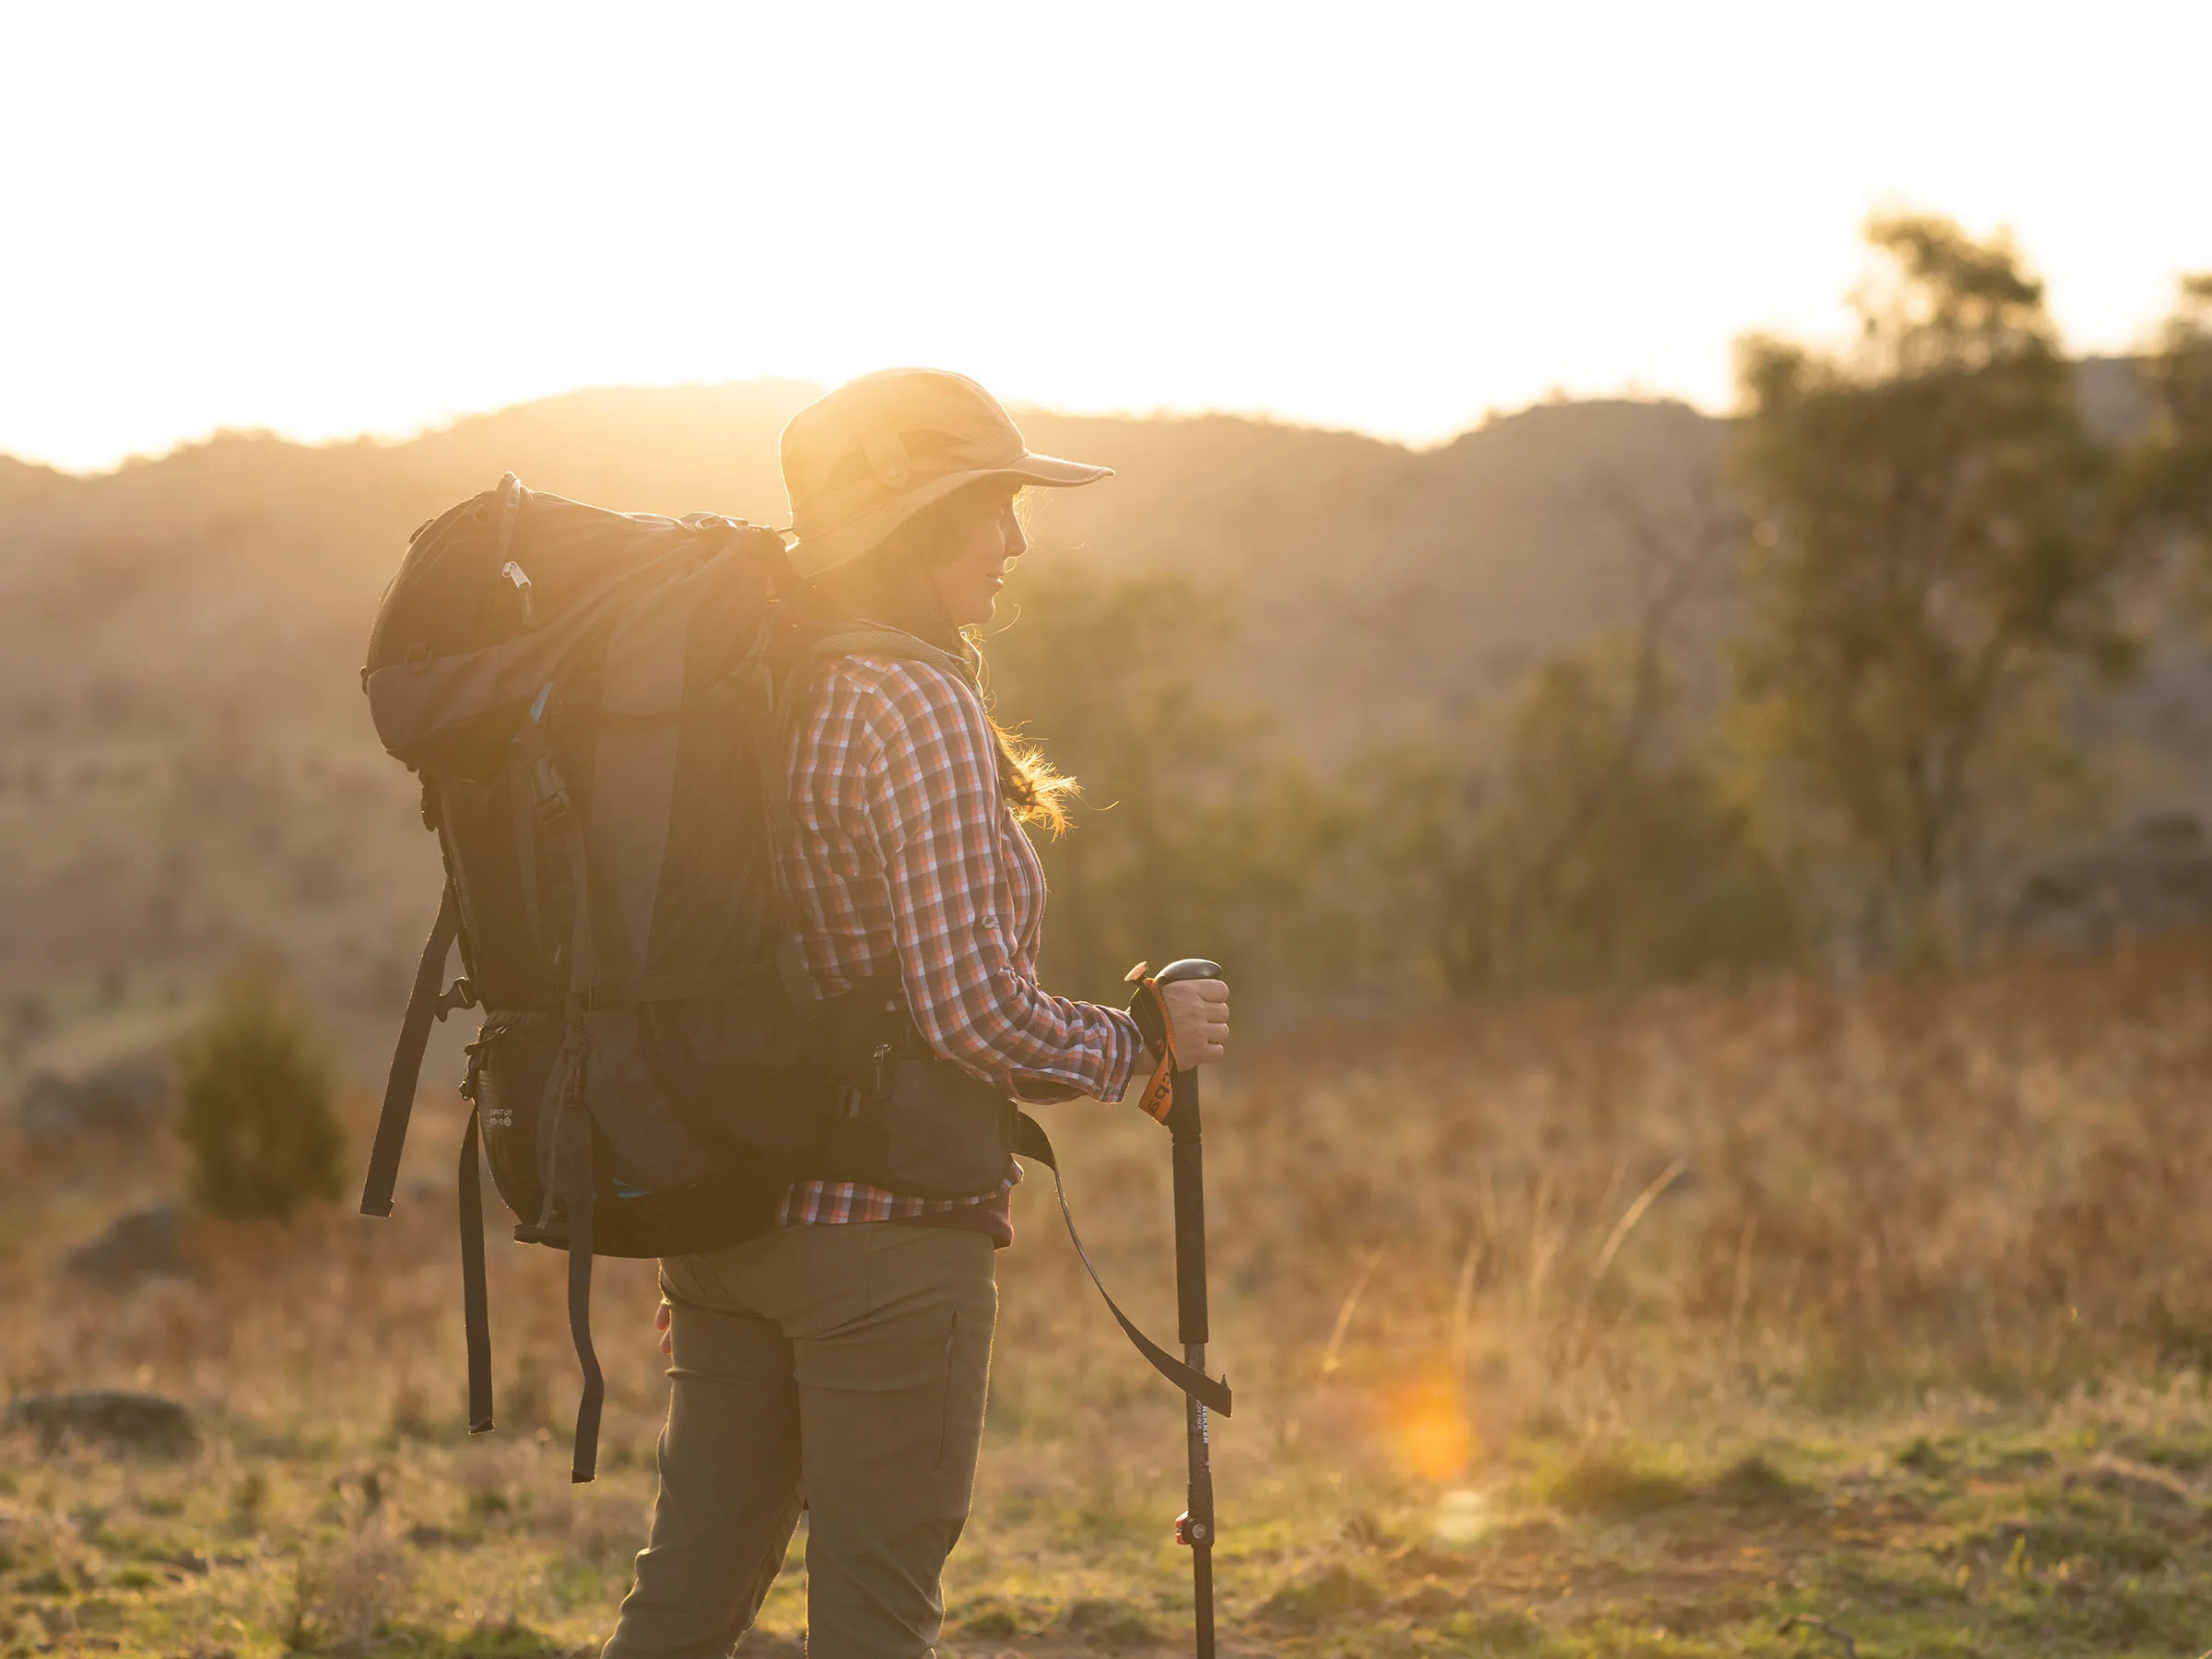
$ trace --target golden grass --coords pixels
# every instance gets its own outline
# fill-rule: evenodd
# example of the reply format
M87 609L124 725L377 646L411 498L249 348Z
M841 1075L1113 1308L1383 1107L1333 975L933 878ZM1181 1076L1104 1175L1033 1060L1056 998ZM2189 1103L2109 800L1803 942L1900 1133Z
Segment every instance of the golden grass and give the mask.
M1382 1615L1424 1630L1407 1572L1464 1611L1465 1591L1432 1553L1535 1524L1683 1526L1693 1514L1805 1518L1793 1477L1744 1462L1762 1443L1827 1467L1860 1435L1942 1437L2001 1418L2066 1435L2121 1413L2141 1448L2212 1424L2196 1376L2212 1354L2212 940L2180 938L2088 962L2020 961L1965 981L1877 986L1853 997L1805 985L1462 1009L1396 1028L1314 1030L1262 1046L1206 1082L1215 1349L1240 1403L1218 1436L1228 1606L1254 1628L1323 1632ZM563 1443L575 1387L554 1255L506 1245L491 1252L500 1432L475 1441L459 1434L462 1376L450 1165L458 1118L426 1101L394 1219L321 1213L283 1228L200 1230L201 1277L108 1297L54 1276L56 1256L131 1200L174 1183L174 1155L163 1147L5 1161L4 1360L11 1392L99 1385L152 1389L190 1402L212 1430L199 1463L169 1470L17 1446L4 1525L16 1571L18 1646L88 1637L153 1651L554 1651L605 1630L649 1502L651 1446L664 1400L649 1264L603 1263L596 1310L610 1392L603 1482L569 1489ZM1178 1402L1121 1343L1060 1235L1045 1179L1018 1193L1019 1247L1001 1259L1004 1305L978 1516L947 1582L971 1652L1171 1640L1182 1451ZM1158 1335L1173 1325L1165 1137L1133 1113L1069 1106L1053 1120L1093 1254ZM1794 1580L1773 1564L1698 1579L1724 1600ZM1497 1583L1542 1584L1567 1555L1500 1555ZM795 1629L800 1590L787 1573L767 1623ZM160 1562L235 1555L245 1579ZM114 1542L133 1504L151 1543ZM1588 1618L1613 1605L1579 1580Z

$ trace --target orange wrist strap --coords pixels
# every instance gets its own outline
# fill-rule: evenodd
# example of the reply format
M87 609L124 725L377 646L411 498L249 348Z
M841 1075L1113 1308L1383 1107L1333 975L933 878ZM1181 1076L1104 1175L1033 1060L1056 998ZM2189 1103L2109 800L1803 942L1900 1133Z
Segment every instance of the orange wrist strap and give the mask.
M1162 1055L1138 1100L1138 1105L1157 1121L1164 1123L1173 1105L1173 1078L1177 1066L1172 1022L1169 1018L1155 978L1146 974L1142 964L1128 977L1137 982L1154 998L1160 1016Z

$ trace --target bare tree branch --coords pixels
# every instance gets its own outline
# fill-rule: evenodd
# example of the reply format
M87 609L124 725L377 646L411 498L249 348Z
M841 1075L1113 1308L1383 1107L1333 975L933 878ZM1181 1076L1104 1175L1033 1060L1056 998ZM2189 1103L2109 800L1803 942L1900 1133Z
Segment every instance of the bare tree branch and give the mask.
M1685 468L1700 478L1690 503L1668 515L1631 490L1617 474L1599 477L1591 488L1635 553L1630 577L1639 590L1629 697L1606 762L1588 782L1550 841L1525 871L1519 885L1527 895L1546 894L1561 868L1601 825L1642 761L1663 710L1666 674L1679 620L1691 601L1704 592L1741 541L1744 528L1742 511L1722 496L1716 481L1703 469ZM1508 901L1507 917L1514 926L1524 906Z

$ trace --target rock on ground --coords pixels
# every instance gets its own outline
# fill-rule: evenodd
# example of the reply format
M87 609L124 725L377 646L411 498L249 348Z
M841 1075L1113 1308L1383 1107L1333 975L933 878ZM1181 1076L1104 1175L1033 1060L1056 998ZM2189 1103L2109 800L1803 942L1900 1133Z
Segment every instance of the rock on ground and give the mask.
M63 1271L109 1289L123 1289L149 1277L188 1277L193 1270L186 1251L182 1211L172 1202L122 1216L100 1237L73 1251L64 1259Z
M114 1134L130 1131L150 1123L167 1103L168 1081L162 1067L150 1062L135 1061L114 1065L73 1080L44 1069L33 1075L24 1086L16 1109L17 1128L33 1139L58 1139L96 1133Z

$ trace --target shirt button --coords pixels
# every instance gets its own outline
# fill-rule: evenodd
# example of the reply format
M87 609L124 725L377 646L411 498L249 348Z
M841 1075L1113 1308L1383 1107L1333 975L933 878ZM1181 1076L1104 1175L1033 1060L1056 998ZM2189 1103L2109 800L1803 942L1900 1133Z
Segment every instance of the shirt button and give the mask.
M994 914L985 914L981 919L981 925L987 927L997 927L999 919Z

